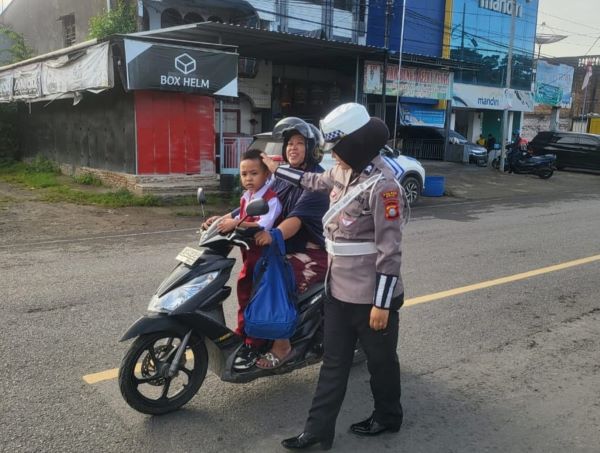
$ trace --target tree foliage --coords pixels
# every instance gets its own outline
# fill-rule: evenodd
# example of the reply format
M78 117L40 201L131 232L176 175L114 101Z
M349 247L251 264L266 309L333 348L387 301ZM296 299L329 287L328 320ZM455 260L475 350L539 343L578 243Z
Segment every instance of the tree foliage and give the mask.
M11 160L17 157L18 147L17 124L17 109L15 104L3 104L0 104L0 163L7 160ZM34 50L26 44L24 37L20 34L5 26L0 26L0 37L5 38L9 45L6 49L0 49L0 53L9 55L3 60L9 64L24 60L34 56Z
M94 38L101 39L114 34L125 34L137 31L137 22L135 2L131 2L124 0L119 0L117 6L109 11L103 13L92 17L89 22L90 38Z
M6 38L10 45L11 46L5 49L0 49L0 53L9 55L8 63L15 63L30 58L34 55L34 50L26 44L24 37L20 34L5 26L0 25L0 35Z

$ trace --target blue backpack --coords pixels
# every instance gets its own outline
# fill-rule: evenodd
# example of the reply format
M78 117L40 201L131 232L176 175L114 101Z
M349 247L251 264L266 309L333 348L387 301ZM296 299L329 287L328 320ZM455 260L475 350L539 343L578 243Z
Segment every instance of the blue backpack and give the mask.
M296 286L292 268L285 254L285 244L279 229L275 228L270 230L273 240L269 247L264 247L261 257L257 263L254 272L254 281L252 294L249 304L244 311L245 323L245 331L248 336L265 339L290 339L295 331L297 321L296 298Z

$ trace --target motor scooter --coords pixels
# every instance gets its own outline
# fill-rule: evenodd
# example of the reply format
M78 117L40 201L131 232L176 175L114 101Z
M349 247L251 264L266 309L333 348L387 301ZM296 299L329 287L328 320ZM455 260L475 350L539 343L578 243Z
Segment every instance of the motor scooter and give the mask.
M550 154L539 156L533 156L528 151L521 148L516 148L511 145L507 145L507 148L504 165L504 171L513 172L517 174L532 174L536 175L542 179L549 179L553 174L555 169L556 155ZM501 155L497 155L491 162L492 167L496 169L500 168Z
M218 233L218 222L214 222L200 237L199 249L185 247L177 257L178 263L168 277L163 281L150 301L147 314L136 321L122 337L121 341L136 338L123 359L119 371L118 381L122 396L129 405L139 412L156 415L171 412L186 404L199 390L209 369L223 381L235 383L245 383L261 377L281 374L319 362L323 352L323 304L326 296L323 283L315 285L299 296L297 303L298 318L296 332L290 340L296 357L276 369L268 370L253 367L245 371L236 371L233 366L236 355L244 343L243 338L226 326L223 303L232 292L227 283L236 260L228 257L234 247L248 247L258 229L238 228L227 234ZM268 203L261 199L256 199L247 204L247 216L260 216L268 212ZM364 360L364 353L359 348L355 354L355 363ZM199 188L198 199L201 204L205 201L203 190Z

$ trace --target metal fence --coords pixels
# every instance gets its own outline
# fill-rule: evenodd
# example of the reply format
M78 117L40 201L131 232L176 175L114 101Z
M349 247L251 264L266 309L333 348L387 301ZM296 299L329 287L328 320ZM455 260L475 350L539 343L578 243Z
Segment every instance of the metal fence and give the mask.
M253 141L253 137L223 137L223 149L221 154L220 167L220 174L239 174L240 155L245 152Z
M419 159L444 160L444 144L437 141L422 139L404 139L402 145L402 153L409 156Z

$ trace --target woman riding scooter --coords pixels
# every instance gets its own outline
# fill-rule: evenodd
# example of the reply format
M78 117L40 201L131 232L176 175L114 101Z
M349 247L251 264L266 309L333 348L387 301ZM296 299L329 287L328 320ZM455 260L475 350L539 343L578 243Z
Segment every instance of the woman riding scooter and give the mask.
M287 256L292 266L299 294L307 290L310 286L325 280L327 265L327 256L323 232L322 219L329 206L329 198L326 194L307 191L300 187L278 179L273 184L271 188L277 195L282 205L282 220L277 226L285 241ZM282 155L283 159L291 168L318 173L325 172L319 164L322 158L320 146L323 142L322 135L317 128L296 117L288 117L278 122L273 129L273 136L283 138ZM258 368L275 369L296 358L288 338L274 341L270 351L263 355L257 363ZM262 246L270 244L272 240L270 233L262 230L255 237L256 244Z
M282 204L281 220L277 225L285 241L287 257L292 266L299 294L305 291L312 285L324 281L327 267L327 254L324 248L322 218L329 206L329 200L326 194L310 192L281 180L276 180L271 187ZM320 131L300 118L288 117L278 122L273 129L273 137L283 138L282 159L292 168L322 174L323 168L319 166L322 156L319 146L323 141ZM257 363L260 368L275 369L292 360L294 356L289 339L275 340L270 350L261 357L260 351L256 346L260 341L249 342L240 351L236 361L236 369L241 371L249 369ZM255 243L260 246L269 245L272 240L270 233L265 230L256 234ZM217 217L208 220L204 226L210 225Z

